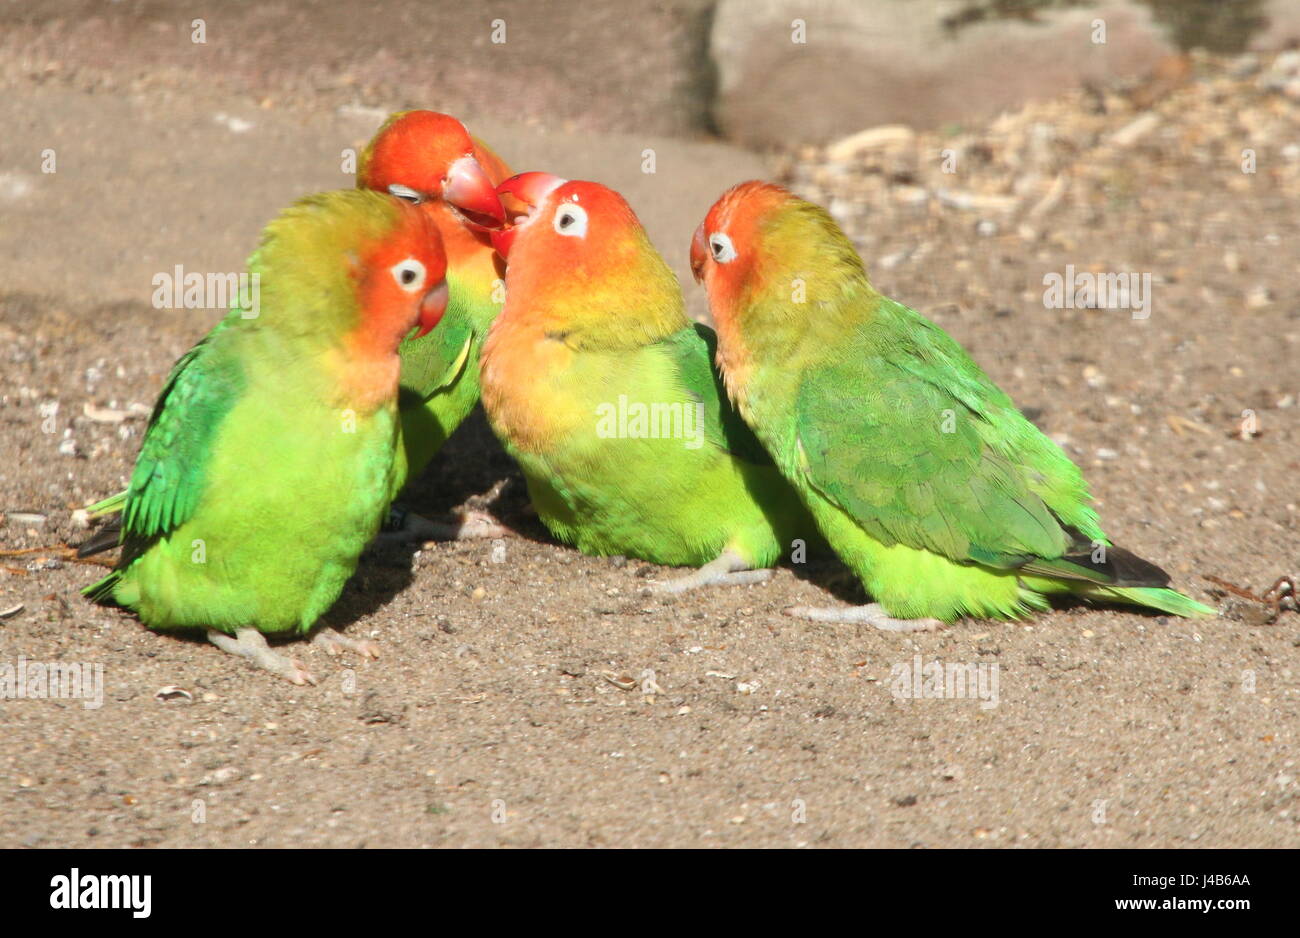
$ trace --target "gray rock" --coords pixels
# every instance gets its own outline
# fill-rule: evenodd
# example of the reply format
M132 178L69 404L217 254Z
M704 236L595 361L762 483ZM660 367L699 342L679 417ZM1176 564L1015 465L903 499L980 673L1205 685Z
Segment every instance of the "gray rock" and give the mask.
M1256 51L1271 52L1292 48L1300 41L1300 4L1293 0L1265 0L1260 11L1261 28L1250 37L1249 48Z
M966 5L949 0L719 0L709 45L719 74L715 119L726 136L752 146L786 146L796 142L825 142L881 123L931 127L974 120L1091 82L1144 74L1176 48L1145 6L1126 0L1111 0L1091 6L1042 10L1032 22L1016 19L985 20L954 28L944 23ZM1093 42L1094 20L1105 20L1105 43ZM797 42L795 21L805 23L805 42Z

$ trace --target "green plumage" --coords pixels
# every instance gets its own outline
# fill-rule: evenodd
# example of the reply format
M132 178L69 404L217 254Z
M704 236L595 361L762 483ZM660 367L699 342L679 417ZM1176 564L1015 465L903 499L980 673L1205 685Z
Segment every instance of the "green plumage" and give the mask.
M1055 443L1040 432L950 337L920 314L875 292L850 242L822 209L793 198L758 222L755 250L763 261L730 310L716 308L729 380L742 413L805 500L831 545L859 576L869 593L896 617L950 620L962 615L1014 617L1045 606L1044 595L1063 594L1149 606L1180 615L1214 614L1212 610L1167 588L1163 571L1106 542L1080 472ZM805 303L793 302L788 284L798 279L806 285Z
M269 226L248 270L260 276L260 306L255 317L236 307L174 366L153 412L122 507L122 555L116 570L84 591L90 598L130 607L153 629L207 627L229 633L249 625L268 633L304 633L335 600L365 547L377 530L388 502L396 448L396 400L393 391L370 410L355 407L339 392L340 379L349 362L345 338L361 321L349 259L388 233L398 223L400 204L372 192L344 191L303 199ZM95 507L113 509L121 496Z
M420 473L473 408L479 399L479 353L489 325L501 306L491 299L490 291L475 283L473 277L463 279L450 270L447 279L450 296L446 312L436 328L423 338L405 340L399 349L401 356L400 421L402 448L390 495L395 499L409 478Z
M770 567L799 539L817 538L814 524L758 442L731 408L712 363L715 339L713 331L686 318L676 279L637 226L616 270L606 272L593 263L572 283L565 269L538 269L537 275L553 282L554 291L541 298L520 293L511 280L505 310L493 326L483 353L483 401L492 426L523 470L537 514L555 536L591 555L629 555L665 565L698 567L731 550L752 568ZM601 296L596 305L584 305L583 296Z
M556 537L592 555L624 554L671 566L701 566L730 548L754 569L772 566L790 547L795 538L814 536L812 524L762 448L724 399L711 366L712 329L689 325L659 342L620 352L581 355L569 373L556 379L575 393L575 404L586 419L586 426L555 440L544 452L529 452L504 441L523 469L537 513ZM700 446L691 449L686 438L603 437L596 432L602 416L616 425L618 395L626 395L628 405L662 403L703 407ZM694 416L683 419L686 431L695 432Z

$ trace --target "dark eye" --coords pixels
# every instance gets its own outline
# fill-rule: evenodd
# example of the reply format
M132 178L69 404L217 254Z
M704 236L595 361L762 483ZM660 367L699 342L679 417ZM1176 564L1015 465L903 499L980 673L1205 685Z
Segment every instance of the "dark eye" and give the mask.
M409 293L413 293L422 287L425 279L426 273L424 265L417 259L409 257L389 268L394 279L403 290Z
M419 204L423 201L423 197L416 191L408 187L395 183L388 186L388 192L393 195L412 204Z
M555 215L553 224L555 231L563 235L577 237L584 237L587 231L587 215L583 207L573 204L565 204L558 209Z
M719 232L709 236L709 243L712 256L718 263L727 263L737 256L734 246L728 235Z

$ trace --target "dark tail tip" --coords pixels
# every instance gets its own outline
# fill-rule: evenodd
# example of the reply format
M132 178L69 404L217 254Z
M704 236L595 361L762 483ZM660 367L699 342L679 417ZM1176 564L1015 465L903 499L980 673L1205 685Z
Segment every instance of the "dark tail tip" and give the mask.
M1066 530L1073 540L1072 549L1063 559L1095 573L1097 577L1096 582L1119 587L1167 587L1171 578L1165 570L1124 548L1112 545L1103 545L1092 541L1075 528L1067 527Z
M121 533L120 517L114 517L88 537L77 549L77 558L84 558L113 549L119 545Z

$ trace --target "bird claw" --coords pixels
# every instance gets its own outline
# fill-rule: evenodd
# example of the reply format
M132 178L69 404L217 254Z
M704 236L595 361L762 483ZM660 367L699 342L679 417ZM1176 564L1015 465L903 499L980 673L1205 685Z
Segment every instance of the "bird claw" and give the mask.
M274 651L267 642L265 636L254 627L237 628L234 636L212 629L207 630L207 640L225 652L244 658L260 668L283 678L298 686L317 685L317 680L298 660L289 658Z
M290 682L298 686L303 686L307 685L316 686L318 683L317 679L305 667L298 659L291 659L287 659L291 669L290 673L285 675Z
M338 657L346 650L351 651L365 658L378 659L379 655L378 644L365 639L353 639L334 629L327 627L322 627L311 639L312 644L321 646L331 657Z
M664 594L678 594L705 586L718 585L728 586L756 584L766 582L773 577L774 571L770 569L750 569L748 563L737 554L727 549L718 557L691 573L669 580L653 582L643 590L643 595Z
M783 610L784 615L819 622L861 624L868 624L880 630L900 633L930 631L941 628L944 623L934 618L914 619L899 619L891 617L880 603L871 603L866 605L841 607L819 607L799 606L789 607Z
M775 571L769 569L732 571L723 573L715 572L705 573L705 567L692 573L669 580L652 582L643 591L648 595L671 595L678 594L706 586L727 586L750 585L768 582L774 575Z

